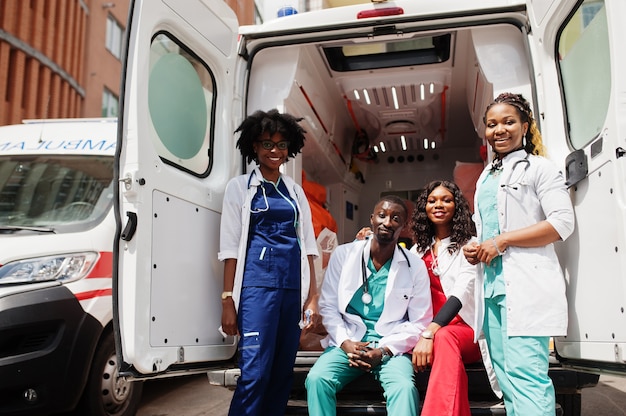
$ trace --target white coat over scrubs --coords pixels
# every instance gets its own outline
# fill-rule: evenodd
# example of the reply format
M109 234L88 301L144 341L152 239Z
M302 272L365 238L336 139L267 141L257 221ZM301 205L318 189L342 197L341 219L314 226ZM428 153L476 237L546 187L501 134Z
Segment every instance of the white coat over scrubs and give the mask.
M220 251L217 258L221 261L231 258L237 259L233 291L233 299L235 307L238 308L243 279L250 221L250 207L252 199L256 193L263 177L256 167L250 174L241 175L229 181L226 188L223 204L223 208L220 231ZM310 270L307 256L311 255L317 257L318 253L316 241L312 224L310 208L303 189L291 178L286 175L281 175L281 179L285 184L289 192L289 196L296 202L299 218L297 230L297 235L301 245L301 306L303 307L308 296L310 284Z
M405 252L410 262L410 268L404 255L400 252L400 248L396 247L388 275L383 311L374 329L380 336L379 345L387 347L395 356L411 351L416 344L421 333L432 320L432 306L429 277L423 261L413 253ZM346 308L356 292L363 284L361 255L367 265L369 261L371 240L363 240L341 245L332 253L322 286L319 308L328 336L322 340L322 347L334 346L339 347L346 340L361 341L366 331L366 326L360 317L346 312Z
M508 336L564 336L567 332L568 317L565 281L553 244L538 247L528 248L510 246L502 256L502 274L504 279L507 310ZM546 219L554 228L563 241L574 231L575 220L571 200L562 175L551 161L543 157L527 154L523 149L507 155L503 160L502 171L499 175L499 187L497 197L497 205L500 233L512 231L533 225ZM491 167L489 164L478 178L474 201L475 207L474 219L478 233L482 231L482 223L478 206L478 196L483 182ZM477 312L482 316L484 305L482 300L477 299ZM479 273L477 284L484 285L484 273Z

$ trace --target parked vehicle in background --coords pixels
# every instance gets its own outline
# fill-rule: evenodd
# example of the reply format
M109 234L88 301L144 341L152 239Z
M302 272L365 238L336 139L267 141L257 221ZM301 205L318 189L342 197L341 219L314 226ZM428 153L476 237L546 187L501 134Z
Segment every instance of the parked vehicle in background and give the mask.
M27 120L22 125L0 126L0 415L44 415L77 409L77 414L95 416L134 416L141 395L142 385L119 378L112 324L112 250L115 228L113 209L113 163L116 144L116 119Z

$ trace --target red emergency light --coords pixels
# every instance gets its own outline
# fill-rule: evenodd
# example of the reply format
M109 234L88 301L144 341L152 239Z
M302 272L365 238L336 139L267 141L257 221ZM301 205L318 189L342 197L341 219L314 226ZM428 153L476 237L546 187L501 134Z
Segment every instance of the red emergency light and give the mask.
M387 8L376 8L374 9L361 11L357 13L357 19L389 16L400 15L404 14L403 8L399 7L389 7Z

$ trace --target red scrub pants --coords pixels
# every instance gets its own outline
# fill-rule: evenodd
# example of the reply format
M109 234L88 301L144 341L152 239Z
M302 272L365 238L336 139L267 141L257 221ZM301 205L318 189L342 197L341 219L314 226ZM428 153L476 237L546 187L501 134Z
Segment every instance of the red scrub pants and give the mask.
M422 410L421 416L471 416L468 394L468 381L464 364L474 363L482 358L478 344L473 342L474 332L471 327L462 321L457 321L439 329L434 337L433 360L427 389Z

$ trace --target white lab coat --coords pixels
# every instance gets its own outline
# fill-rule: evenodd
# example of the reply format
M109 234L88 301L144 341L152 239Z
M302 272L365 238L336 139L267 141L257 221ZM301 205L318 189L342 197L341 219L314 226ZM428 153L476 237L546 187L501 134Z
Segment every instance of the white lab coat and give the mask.
M441 284L446 297L454 296L461 302L462 307L459 313L461 317L474 331L474 340L477 341L482 329L482 318L483 308L479 308L480 316L475 312L477 311L475 299L483 299L483 286L475 284L478 268L467 261L464 255L461 247L456 251L451 254L448 249L451 243L450 237L441 240L437 258ZM421 258L427 252L417 252L415 245L410 250L415 253ZM476 242L478 241L474 236L469 242Z
M236 266L233 294L234 305L238 309L243 277L250 220L250 204L261 182L262 174L257 168L249 174L241 175L230 180L226 187L223 203L220 231L220 250L217 257L221 261L230 258L238 259ZM299 215L297 231L298 238L301 243L301 301L302 307L307 299L310 285L310 270L307 255L319 256L312 223L311 211L303 189L288 176L282 175L281 177L287 187L290 196L296 203Z
M385 294L384 308L380 318L374 328L381 337L379 345L388 347L394 355L410 352L416 344L421 333L432 320L432 306L428 273L422 260L417 255L404 250L410 262L410 268L400 248L396 247L389 272ZM332 253L322 286L321 296L319 302L320 311L328 336L322 340L322 347L333 346L340 347L345 340L360 341L366 332L366 326L359 316L347 313L346 309L355 292L362 286L362 254L366 265L369 261L371 240L363 240L341 245ZM368 268L366 274L371 274Z
M450 237L441 240L437 258L441 284L446 298L454 296L461 302L462 306L459 315L474 331L474 342L478 342L484 366L493 391L501 399L502 393L497 381L490 357L487 344L482 334L482 326L484 315L483 286L482 280L478 279L480 268L469 263L463 253L462 247L451 254L448 249L451 243ZM413 246L410 250L422 258L426 252L417 252L416 246ZM472 237L467 244L479 242L477 238ZM482 282L477 285L477 281Z
M502 257L507 307L508 336L566 336L568 316L564 277L553 244L539 247L527 248L511 246ZM573 232L575 220L571 200L562 175L551 161L543 157L527 154L523 149L507 155L503 160L503 170L500 175L497 204L500 232L520 229L547 220L555 229L563 241ZM478 179L475 197L475 210L474 219L479 235L482 229L482 223L478 207L478 197L482 183L490 168L489 164ZM485 274L481 272L478 276L477 284L483 284Z

